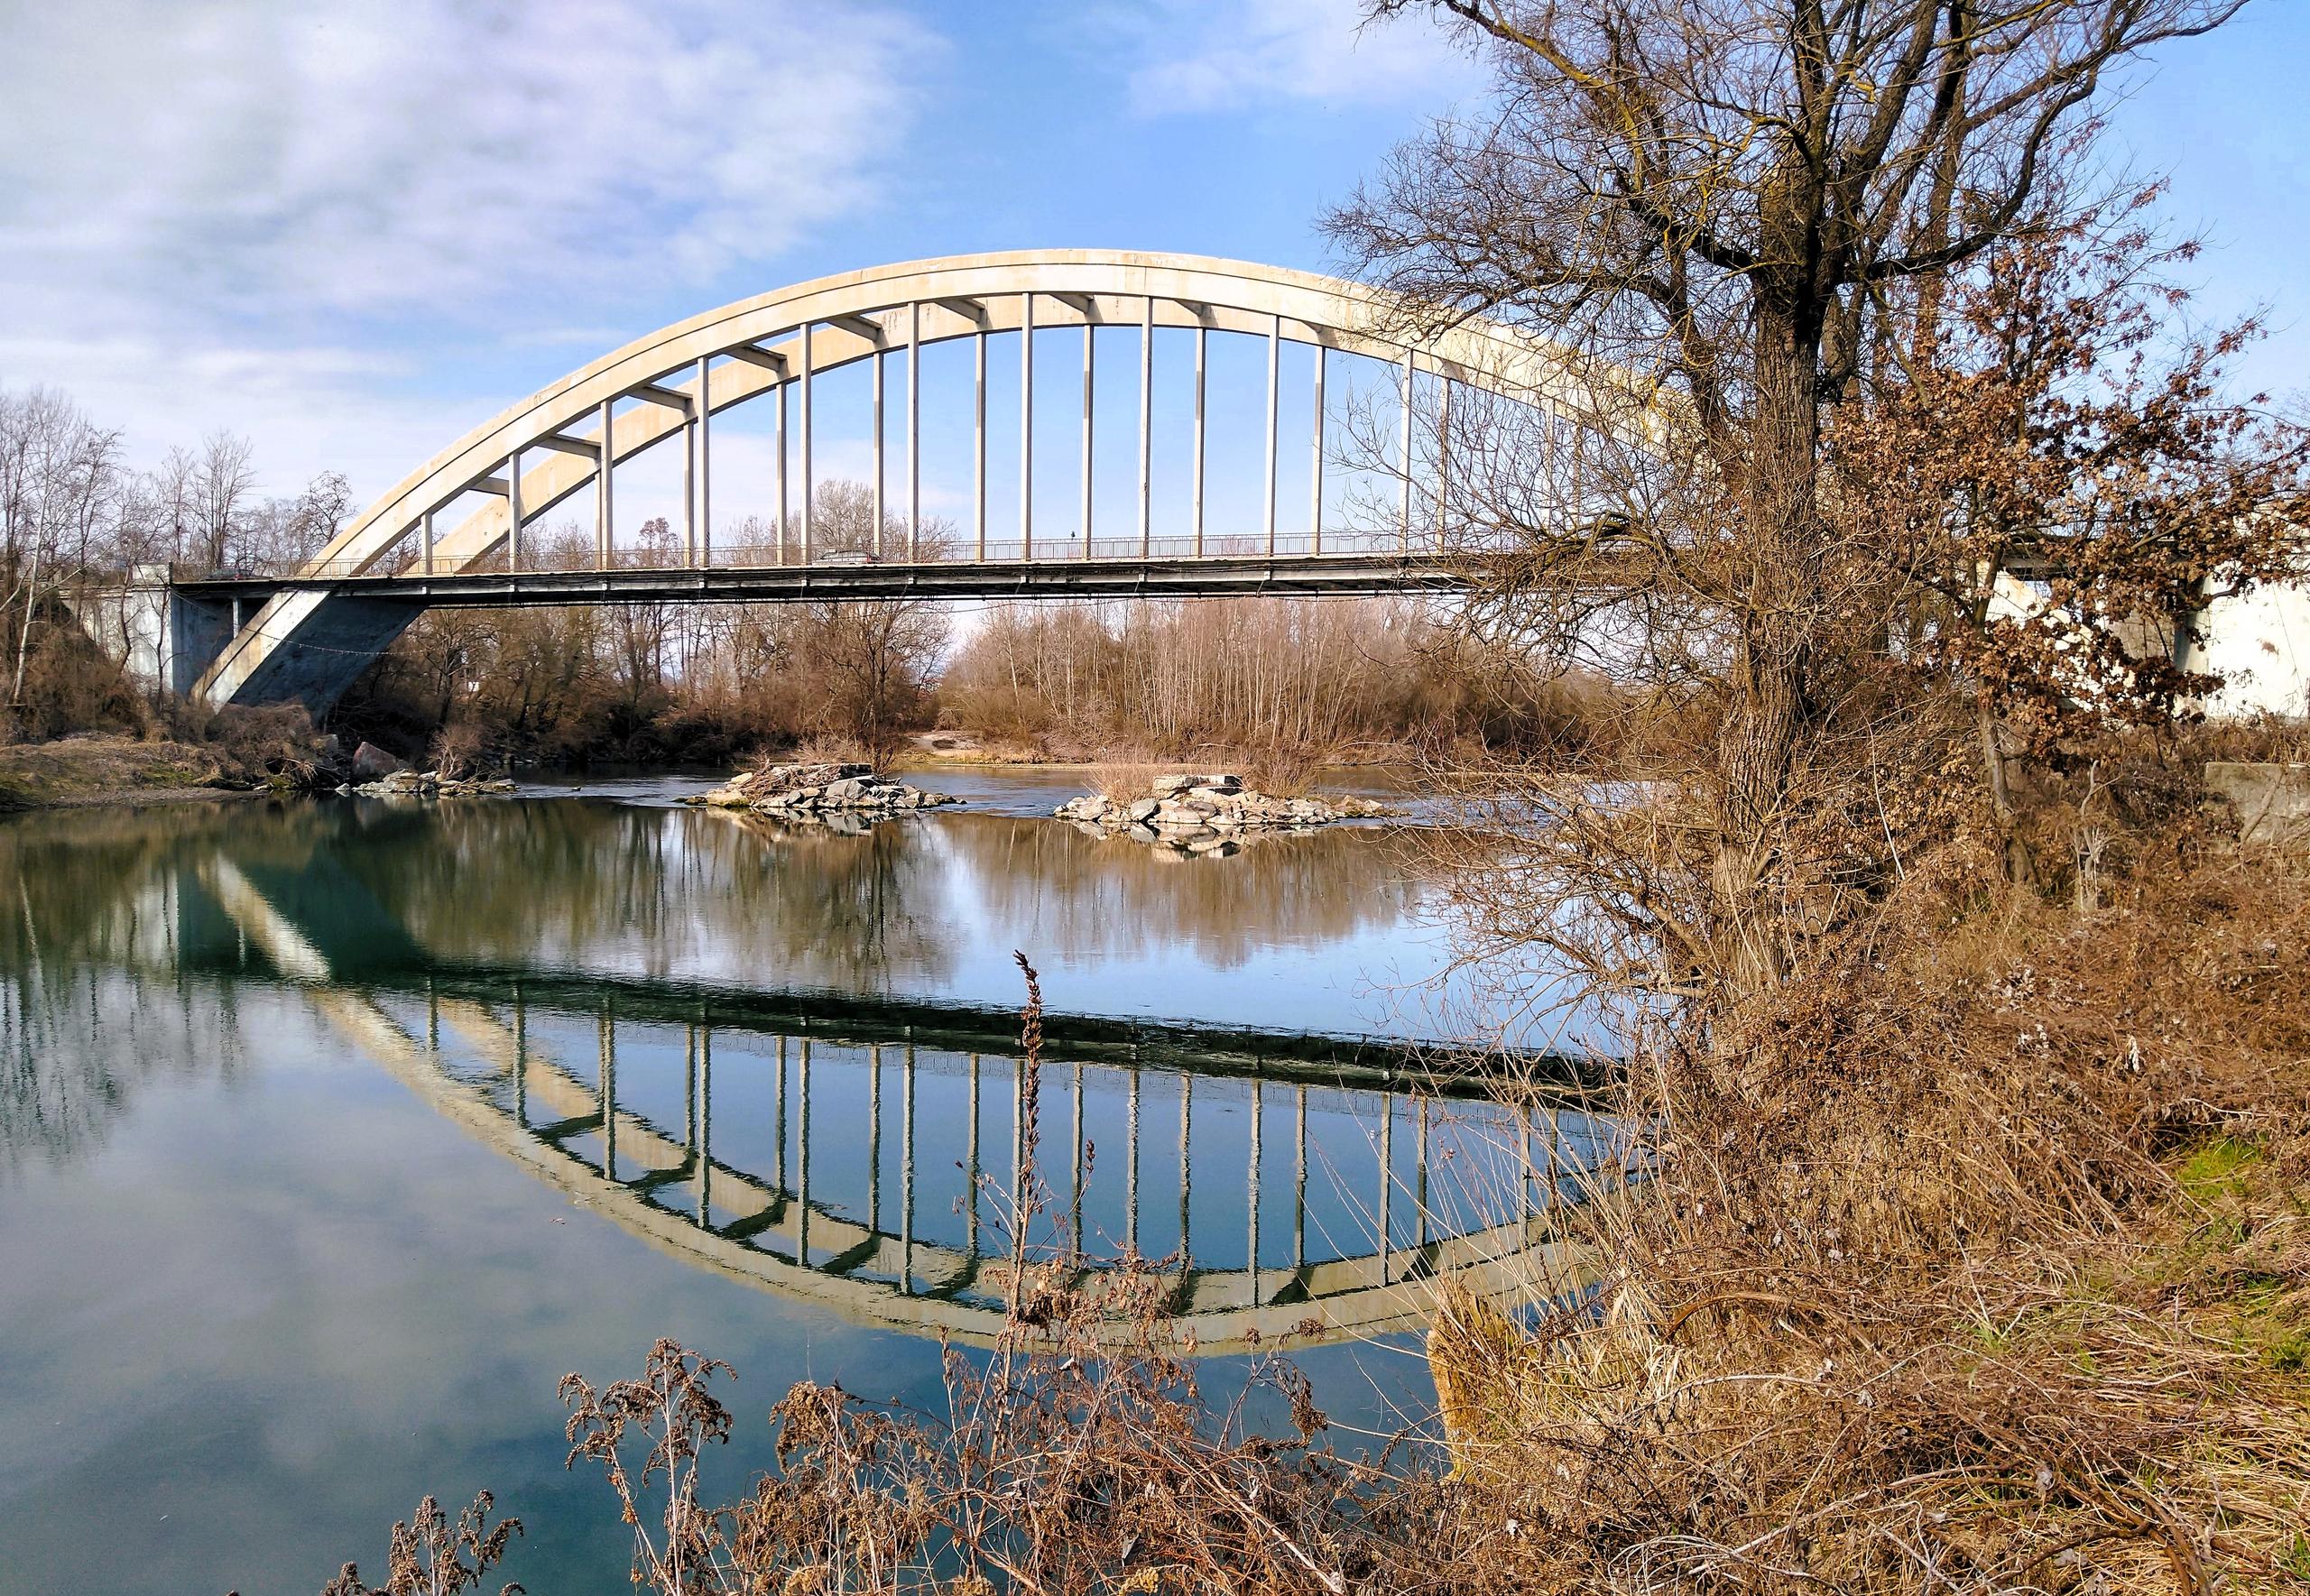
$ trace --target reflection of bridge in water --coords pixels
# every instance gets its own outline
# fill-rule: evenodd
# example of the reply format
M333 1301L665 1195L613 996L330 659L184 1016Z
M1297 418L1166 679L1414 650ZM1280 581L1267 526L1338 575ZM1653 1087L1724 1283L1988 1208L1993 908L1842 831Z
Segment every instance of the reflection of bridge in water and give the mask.
M339 1033L467 1132L636 1236L727 1277L819 1302L864 1322L983 1340L1000 1325L987 1267L1008 1254L1007 1218L1021 1198L1022 1069L1007 1018L936 1006L598 982L391 962L337 983L344 899L318 936L280 883L213 853L194 872L248 954L300 989ZM1495 1104L1463 1083L1434 1083L1406 1056L1354 1044L1057 1019L1039 1107L1052 1221L1078 1241L1086 1268L1127 1253L1165 1260L1172 1310L1208 1351L1317 1323L1331 1337L1414 1324L1425 1305L1422 1283L1450 1270L1504 1290L1555 1259L1550 1215L1601 1134L1581 1115ZM387 931L373 927L356 938L373 956Z

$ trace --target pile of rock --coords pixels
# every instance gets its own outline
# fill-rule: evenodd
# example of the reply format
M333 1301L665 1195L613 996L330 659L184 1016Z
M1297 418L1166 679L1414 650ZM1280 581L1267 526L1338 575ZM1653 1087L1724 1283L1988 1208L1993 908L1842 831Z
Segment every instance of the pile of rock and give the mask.
M938 807L961 801L947 794L927 791L879 777L869 764L816 762L779 764L739 774L724 786L686 801L708 807L751 809L767 815L799 815L830 813L894 813Z
M434 798L485 796L514 792L517 784L508 779L485 780L447 777L435 770L399 770L358 785L339 786L337 792L362 796Z
M1349 796L1326 801L1309 798L1280 798L1246 789L1238 774L1169 774L1156 779L1146 796L1122 801L1094 793L1067 801L1055 814L1091 834L1126 835L1133 840L1191 853L1221 853L1246 833L1310 828L1336 821L1385 813L1380 807Z

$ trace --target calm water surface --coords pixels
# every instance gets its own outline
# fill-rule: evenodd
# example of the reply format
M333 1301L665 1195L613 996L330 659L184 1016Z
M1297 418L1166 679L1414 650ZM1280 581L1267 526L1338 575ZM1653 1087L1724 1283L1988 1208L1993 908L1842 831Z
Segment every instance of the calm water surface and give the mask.
M1078 789L1062 778L978 772L942 780L973 807L860 830L784 827L670 803L703 783L629 780L508 801L421 806L355 800L44 814L0 824L0 1591L313 1592L349 1556L381 1576L385 1528L429 1490L453 1503L485 1485L531 1528L508 1572L539 1593L624 1590L625 1544L596 1480L563 1471L558 1376L619 1377L663 1333L735 1362L738 1435L715 1477L727 1494L768 1461L763 1410L794 1379L836 1380L860 1395L929 1403L937 1392L938 1332L972 1344L994 1323L981 1271L1017 1182L1016 947L1039 963L1052 1015L1040 1114L1053 1214L1093 1250L1182 1259L1175 1297L1225 1381L1243 1328L1322 1318L1331 1330L1303 1359L1336 1421L1381 1430L1426 1397L1403 1281L1537 1235L1550 1159L1585 1157L1588 1127L1415 1090L1400 1042L1441 1034L1425 983L1445 959L1433 893L1384 828L1341 828L1186 863L1030 816Z

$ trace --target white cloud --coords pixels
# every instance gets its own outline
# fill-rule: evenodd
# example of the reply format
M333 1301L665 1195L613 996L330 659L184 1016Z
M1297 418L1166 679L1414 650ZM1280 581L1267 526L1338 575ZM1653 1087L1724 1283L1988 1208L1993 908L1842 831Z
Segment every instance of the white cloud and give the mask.
M817 226L871 205L910 118L924 31L877 5L817 6L795 0L361 0L320 6L287 0L80 0L80 4L9 7L0 83L0 384L47 382L140 432L148 420L180 437L222 422L257 435L263 456L291 458L271 431L334 406L342 434L360 433L405 350L453 347L442 327L502 346L612 319L622 306L778 253ZM326 449L305 465L352 463Z
M1129 78L1132 106L1143 114L1243 109L1278 98L1368 104L1437 99L1466 92L1481 80L1468 58L1434 24L1418 16L1363 25L1363 0L1164 0L1131 28L1141 61Z
M19 14L0 67L0 174L8 250L116 281L161 274L214 308L265 315L289 304L359 313L416 305L462 309L547 281L560 291L614 283L639 270L694 280L744 256L772 254L815 223L854 208L905 119L901 77L909 35L880 12L719 1L564 0L490 7L442 0L372 0L326 8L268 0L186 6L178 0L116 0L110 5L32 8Z

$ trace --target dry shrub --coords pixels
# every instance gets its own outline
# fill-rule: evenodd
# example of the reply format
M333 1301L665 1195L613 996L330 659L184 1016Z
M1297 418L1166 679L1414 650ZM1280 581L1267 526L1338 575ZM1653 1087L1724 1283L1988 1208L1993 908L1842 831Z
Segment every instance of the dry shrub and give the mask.
M356 1564L348 1563L324 1590L321 1596L449 1596L481 1586L489 1572L503 1561L512 1537L523 1532L520 1519L508 1518L489 1525L494 1500L484 1490L452 1522L430 1495L421 1499L412 1519L395 1523L390 1535L387 1582L375 1588L363 1582ZM501 1596L518 1596L523 1588L512 1582L501 1588Z
M939 684L942 723L1050 750L1081 750L1113 758L1143 747L1178 757L1199 749L1367 750L1400 755L1461 742L1539 757L1568 758L1585 744L1612 690L1592 677L1538 674L1510 650L1483 648L1438 621L1420 601L1246 597L1132 602L1104 607L1001 605L954 651Z
M2310 723L2300 717L2264 714L2210 723L2193 731L2186 743L2189 753L2199 759L2248 762L2301 763L2310 760Z
M1050 728L1055 717L1049 705L1032 689L1001 681L976 683L965 679L939 684L940 724L968 728L989 741L1032 745Z
M1150 796L1152 784L1159 777L1176 771L1177 766L1156 762L1123 761L1095 764L1089 769L1086 778L1092 790L1115 803L1125 804Z
M1432 1352L1455 1442L1467 1534L1493 1549L1483 1590L2210 1591L2300 1589L2310 1570L2310 888L2297 866L2135 836L2115 907L2082 916L2033 896L1979 900L1996 861L1962 856L1911 878L1826 977L1792 988L1712 1038L1666 1050L1630 1078L1631 1116L1655 1127L1645 1183L1591 1204L1575 1221L1606 1268L1595 1299L1520 1332L1463 1297L1438 1318Z
M1334 1596L1351 1589L1398 1591L1433 1575L1432 1548L1412 1531L1438 1524L1437 1493L1317 1444L1326 1425L1301 1373L1280 1356L1258 1359L1244 1394L1224 1407L1207 1402L1164 1315L1176 1282L1136 1259L1079 1282L1073 1264L1037 1261L1018 1278L1019 1308L997 1349L984 1356L947 1349L943 1415L884 1407L810 1381L795 1385L770 1411L778 1462L735 1505L707 1507L697 1496L697 1462L705 1446L727 1439L733 1417L707 1387L725 1366L661 1340L641 1377L598 1390L570 1377L572 1457L601 1464L634 1536L633 1584L670 1596L766 1591L1278 1591ZM1283 1435L1255 1433L1244 1423L1244 1400L1261 1387L1280 1391L1294 1427Z
M1277 798L1306 797L1312 791L1325 763L1318 751L1299 747L1270 747L1247 752L1239 767L1246 788Z
M20 734L42 740L88 729L136 733L146 729L151 718L141 695L120 667L102 651L60 604L45 604L29 638L20 684L15 681L10 649L11 686L16 687L7 721ZM14 618L18 623L5 633L9 642L23 641L19 605Z
M446 780L464 779L481 768L488 754L490 740L486 728L473 720L460 720L443 726L431 742L430 758L434 770Z
M879 768L882 761L859 739L837 733L818 732L802 737L782 753L766 751L757 754L753 768L761 770L780 763L866 764Z

